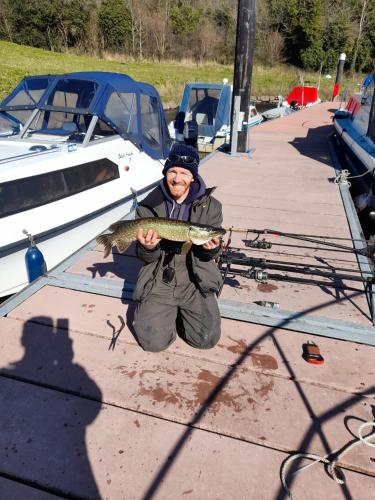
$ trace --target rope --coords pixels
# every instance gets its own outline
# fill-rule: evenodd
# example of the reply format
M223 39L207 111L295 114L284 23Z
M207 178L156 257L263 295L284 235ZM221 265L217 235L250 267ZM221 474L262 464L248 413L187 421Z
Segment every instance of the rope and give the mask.
M345 185L349 187L351 186L351 184L348 180L350 174L348 170L346 169L344 169L335 177L334 182L336 184Z
M350 174L349 170L345 169L344 169L334 178L334 183L339 184L346 185L350 188L351 184L348 180L349 179L353 179L360 178L370 173L374 176L374 169L365 171L364 173L358 175L352 176Z
M290 456L282 465L280 473L281 480L284 490L292 500L296 500L286 482L286 473L285 471L288 465L293 461L300 458L305 458L314 460L314 462L298 470L297 473L301 470L312 466L319 462L326 464L328 474L340 485L345 484L344 480L338 477L336 469L341 470L337 465L338 460L355 447L362 443L375 449L375 442L368 441L375 436L375 431L371 433L367 436L363 436L363 430L367 427L375 427L375 422L365 422L359 427L358 434L358 439L349 445L346 446L337 456L335 460L330 460L326 457L333 454L331 453L323 457L314 454L306 453L298 453Z

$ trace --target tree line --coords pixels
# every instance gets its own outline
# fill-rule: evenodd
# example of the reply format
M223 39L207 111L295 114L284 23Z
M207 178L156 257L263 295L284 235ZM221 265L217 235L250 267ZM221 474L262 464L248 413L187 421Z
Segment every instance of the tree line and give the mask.
M196 61L212 61L232 65L235 47L237 8L237 0L0 0L0 39L55 51L74 51L78 53L102 56L106 53L112 53L138 60L147 59L192 59ZM255 56L257 61L269 65L284 62L306 69L331 71L336 67L339 54L344 51L347 55L347 68L351 71L369 72L374 70L375 46L375 0L262 0L257 2L257 35Z

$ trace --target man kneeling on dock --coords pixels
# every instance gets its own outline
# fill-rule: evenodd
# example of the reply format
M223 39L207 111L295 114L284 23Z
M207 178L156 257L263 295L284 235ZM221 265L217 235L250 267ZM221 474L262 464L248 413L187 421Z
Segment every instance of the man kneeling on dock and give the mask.
M145 234L141 228L137 234L137 254L144 264L139 274L133 297L138 302L133 323L137 340L144 350L156 352L164 350L176 339L177 333L192 347L204 349L212 348L220 339L220 316L216 295L222 280L220 272L214 260L219 255L221 247L219 238L213 238L202 246L192 245L187 255L182 248L182 244L159 238L156 231L150 230ZM161 217L199 223L219 227L222 223L222 205L211 194L214 188L207 189L203 180L198 173L199 155L191 145L175 144L171 150L163 171L164 177L159 185L138 205L136 218Z

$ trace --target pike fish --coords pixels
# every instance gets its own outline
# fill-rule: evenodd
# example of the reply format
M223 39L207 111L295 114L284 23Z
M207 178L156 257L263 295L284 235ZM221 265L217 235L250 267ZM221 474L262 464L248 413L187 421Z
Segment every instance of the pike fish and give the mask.
M202 224L163 218L154 217L150 218L143 218L132 220L120 221L113 224L108 228L113 232L97 236L96 240L98 244L104 245L105 249L104 257L108 256L111 250L112 246L116 245L121 254L129 247L132 242L136 240L136 236L139 229L143 229L144 234L151 229L157 232L159 238L180 242L185 242L183 246L186 252L190 249L191 244L202 245L215 237L223 236L227 230Z

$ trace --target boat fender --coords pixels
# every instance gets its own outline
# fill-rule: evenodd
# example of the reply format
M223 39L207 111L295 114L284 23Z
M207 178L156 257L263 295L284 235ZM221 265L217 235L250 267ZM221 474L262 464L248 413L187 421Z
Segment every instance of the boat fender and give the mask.
M27 250L25 256L25 263L27 271L29 284L33 281L47 272L46 265L43 255L36 245L32 235L25 230L23 230L23 233L26 234L30 242L30 245Z

